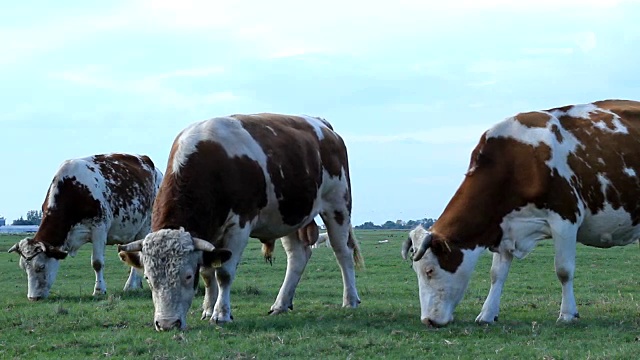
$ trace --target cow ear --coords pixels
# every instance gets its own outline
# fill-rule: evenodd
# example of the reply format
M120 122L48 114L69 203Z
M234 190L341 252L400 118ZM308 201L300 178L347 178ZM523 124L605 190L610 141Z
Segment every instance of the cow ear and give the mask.
M140 252L134 252L120 251L118 254L120 258L120 260L128 265L137 269L143 270L143 267L140 255Z
M232 255L231 251L225 248L217 248L213 250L203 253L203 265L206 266L215 268L223 266L222 264L230 259Z
M403 242L403 244L401 252L402 258L407 261L407 257L410 252L413 252L412 243L410 236Z
M47 244L45 254L49 257L54 258L58 260L62 260L66 258L68 254L68 252L59 249L53 246Z

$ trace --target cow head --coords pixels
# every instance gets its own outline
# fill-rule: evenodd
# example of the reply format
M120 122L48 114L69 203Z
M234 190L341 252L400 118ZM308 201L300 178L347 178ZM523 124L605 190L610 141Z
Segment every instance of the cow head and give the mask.
M36 241L31 238L25 238L11 247L8 252L15 252L20 255L19 264L22 269L27 273L28 281L28 299L34 301L48 297L50 289L55 280L59 266L59 261L67 257L68 253L44 242Z
M164 229L148 234L145 239L118 246L120 258L125 262L144 271L145 277L151 289L154 306L154 325L157 331L162 331L177 328L181 330L186 327L186 317L195 293L199 266L217 266L231 257L231 252L226 249L217 249L209 242L192 236L182 228L178 230ZM203 264L202 251L213 253L211 257L213 264Z
M426 325L439 327L447 324L453 320L453 312L457 304L461 301L478 258L484 249L479 247L473 250L452 248L454 245L438 239L435 235L420 225L409 233L409 238L403 243L402 255L405 260L411 254L413 268L417 275L418 281L421 310L421 321ZM454 269L441 265L440 259L460 264Z

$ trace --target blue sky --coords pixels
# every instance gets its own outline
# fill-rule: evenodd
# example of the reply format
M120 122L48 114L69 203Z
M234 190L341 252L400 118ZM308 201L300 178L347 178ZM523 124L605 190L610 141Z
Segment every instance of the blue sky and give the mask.
M47 1L25 0L1 3L0 12L0 215L12 220L41 205L53 175L63 160L106 152L129 152L149 155L164 172L171 143L178 132L192 122L233 113L272 112L324 116L345 139L350 156L354 202L354 224L438 216L462 180L472 150L483 131L504 118L518 112L610 98L640 99L640 1L592 0L462 0L430 1L426 0L222 1L211 0Z

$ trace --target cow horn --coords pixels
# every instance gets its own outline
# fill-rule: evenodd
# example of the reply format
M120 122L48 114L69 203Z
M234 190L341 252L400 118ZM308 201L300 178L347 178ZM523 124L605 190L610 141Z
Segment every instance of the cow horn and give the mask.
M432 235L431 233L427 233L420 246L413 256L412 261L416 261L420 260L431 245L432 241Z
M128 252L132 252L141 251L142 247L143 239L139 240L137 240L133 242L127 244L121 245L119 244L117 247L118 252L123 251Z
M406 237L408 238L403 242L403 246L401 250L401 252L403 260L406 260L408 254L411 249L412 245L412 242L410 237Z
M205 240L199 238L193 237L194 246L196 250L211 252L215 250L215 246L209 242Z
M9 252L7 253L18 252L19 248L18 246L19 244L17 243L13 245L8 251Z

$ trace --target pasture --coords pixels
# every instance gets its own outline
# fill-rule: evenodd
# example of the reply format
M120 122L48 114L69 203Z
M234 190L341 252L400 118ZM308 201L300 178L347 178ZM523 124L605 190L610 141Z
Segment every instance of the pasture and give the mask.
M416 274L400 256L401 243L406 237L406 231L358 231L358 235L367 268L357 272L357 283L362 301L359 309L341 309L342 285L339 269L330 248L316 248L297 290L293 312L273 317L267 314L284 276L285 256L281 245L277 244L273 266L266 264L260 255L260 243L254 239L245 250L232 291L233 323L220 327L201 320L202 290L195 299L189 314L187 331L157 333L152 326L153 307L149 289L127 294L121 292L129 269L118 260L115 247L108 247L105 276L109 294L98 298L91 297L95 275L90 265L90 245L84 246L76 257L62 261L57 279L47 300L31 304L26 298L26 275L18 266L18 255L5 253L21 236L0 235L0 358L19 358L218 359L276 359L285 357L315 359L443 358L448 359L603 359L636 358L640 349L640 250L636 244L621 248L597 249L578 245L575 291L581 319L572 325L556 325L560 302L560 286L553 269L553 249L550 242L540 244L527 259L514 261L503 296L499 323L489 326L480 326L473 323L489 290L490 254L481 258L464 299L456 310L454 323L446 328L434 329L421 325ZM381 244L377 241L387 238L391 241Z

